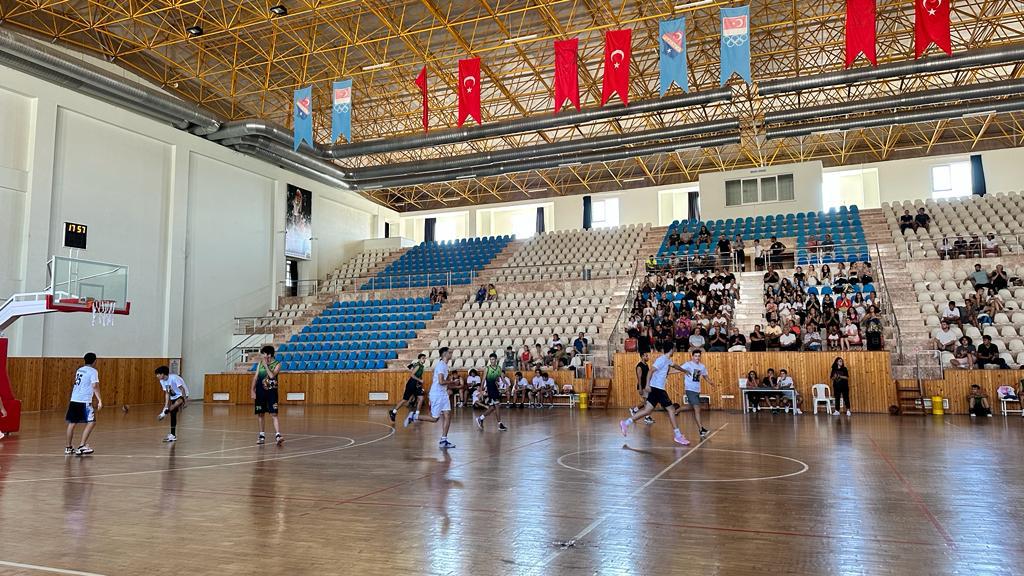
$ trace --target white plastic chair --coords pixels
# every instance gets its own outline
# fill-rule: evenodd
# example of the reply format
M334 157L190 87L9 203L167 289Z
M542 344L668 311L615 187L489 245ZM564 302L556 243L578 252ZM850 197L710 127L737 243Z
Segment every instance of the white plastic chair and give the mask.
M1000 402L1002 414L1005 416L1011 413L1018 413L1024 416L1024 405L1018 397L1012 387L1004 385L997 388L997 396ZM1008 404L1014 404L1018 405L1018 409L1008 409Z
M819 404L824 404L826 408L826 414L832 414L833 410L833 404L834 400L831 395L830 387L827 384L819 383L812 386L813 414L816 414Z

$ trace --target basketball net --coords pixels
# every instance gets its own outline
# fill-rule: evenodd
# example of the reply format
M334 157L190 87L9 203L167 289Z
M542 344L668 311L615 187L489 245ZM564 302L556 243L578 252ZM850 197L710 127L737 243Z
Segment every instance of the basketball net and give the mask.
M108 327L114 325L114 313L116 309L116 302L112 300L93 300L91 304L92 318L92 326Z

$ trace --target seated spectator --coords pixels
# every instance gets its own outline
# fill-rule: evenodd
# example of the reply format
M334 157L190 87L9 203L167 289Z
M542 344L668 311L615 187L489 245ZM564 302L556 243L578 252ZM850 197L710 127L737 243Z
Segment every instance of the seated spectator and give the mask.
M977 233L971 233L971 239L968 246L968 253L971 257L982 258L982 243Z
M551 359L550 355L545 355L540 344L536 344L534 348L532 356L533 360L533 365L538 371L542 366L551 366Z
M942 312L940 319L951 324L956 324L961 327L963 323L962 321L961 312L954 301L950 300L946 308Z
M709 329L708 350L712 352L725 352L728 348L728 340L726 327L713 326Z
M884 328L881 316L878 313L877 307L873 306L869 306L861 321L861 327L865 337L867 350L880 351L884 348Z
M824 253L830 254L834 253L835 243L831 234L827 232L821 244L821 248Z
M959 233L955 238L953 245L953 255L954 259L968 256L968 244L966 240Z
M821 351L822 347L822 336L817 324L812 322L807 325L807 327L804 333L804 346L807 351Z
M774 390L778 388L778 379L775 373L774 369L769 368L766 375L761 382L760 388L767 390ZM770 408L774 414L778 412L778 395L770 393L761 395L761 408Z
M487 301L497 301L497 292L494 284L490 283L487 287Z
M584 365L584 361L582 353L578 353L574 348L569 350L570 359L568 363L568 368L573 369L577 377L581 377L581 371Z
M984 417L993 417L990 403L987 394L983 393L978 384L972 384L967 399L969 407L969 413L971 417L983 416Z
M944 235L941 241L937 248L939 256L941 260L951 259L955 258L954 247L947 237Z
M502 370L515 370L517 366L517 361L516 354L512 347L513 346L507 346L504 352L504 356L502 364Z
M744 389L751 390L759 389L761 386L761 381L756 371L750 369L744 382ZM753 394L747 393L746 397L749 409L754 412L757 412L761 394Z
M543 378L539 392L539 403L543 406L544 399L548 399L548 405L549 409L553 407L554 403L554 397L557 392L557 385L555 381L548 373L544 372L541 377Z
M805 244L807 250L811 255L816 256L820 256L820 252L821 244L815 235L809 235Z
M923 228L925 231L929 231L930 226L931 218L926 212L925 207L919 207L915 216L914 221L917 229Z
M688 347L690 351L702 350L705 348L707 341L705 337L704 329L698 325L699 326L694 326L688 340Z
M983 243L982 250L983 256L1001 256L1001 250L998 241L993 233L989 232Z
M711 234L707 226L702 224L699 230L697 238L697 245L706 244L710 244L712 239Z
M909 229L915 232L917 228L916 226L914 217L909 210L904 210L903 214L899 220L899 225L901 233L905 234L906 230Z
M770 290L772 294L778 294L780 289L780 276L773 266L769 265L765 274L763 275L763 279L766 291Z
M973 369L975 366L975 347L968 336L965 335L960 337L958 343L953 352L954 357L950 362L952 368L961 369Z
M799 351L801 348L801 344L799 327L787 322L787 325L779 339L780 347L782 351Z
M524 372L528 371L532 366L533 360L529 345L523 344L518 355L519 365L519 370Z
M934 331L930 343L931 349L951 352L954 350L958 337L957 333L952 330L949 323L945 321L940 321L940 328Z
M577 337L572 344L577 354L585 354L589 353L589 340L585 336L584 332L579 332Z
M694 237L692 233L684 230L679 235L679 246L686 246L691 245L693 241L693 237Z
M846 324L843 329L843 335L844 337L842 341L843 349L848 351L852 347L859 347L862 345L862 341L859 326L853 322L851 318L846 318Z
M671 233L668 238L668 246L672 247L676 247L681 245L681 240L680 235L678 229L674 229Z
M766 351L766 339L765 335L762 331L761 325L755 325L749 336L749 350L752 352L761 352Z
M747 351L746 342L747 344L746 338L740 333L736 327L730 329L728 341L728 352L743 352Z
M436 304L439 302L438 295L438 291L437 287L432 287L430 292L430 296L429 296L431 304Z
M798 415L802 414L802 396L799 392L795 392L796 401L795 406L792 400L787 396L780 396L783 408L787 414L791 408ZM781 369L779 373L778 386L779 390L788 390L795 389L795 384L793 379L788 373L787 369Z
M975 359L977 367L983 369L989 365L994 365L1001 369L1009 369L1009 367L1004 359L999 357L998 347L993 343L991 335L984 335L982 344L977 347Z
M470 369L465 381L467 386L459 392L460 399L458 403L458 407L463 407L474 392L482 387L482 380L476 369Z
M449 297L448 290L446 286L441 286L438 293L440 303L445 303Z
M650 255L648 259L645 262L645 268L648 273L655 272L658 268L658 262L654 255Z
M969 279L976 290L983 288L990 288L990 277L988 273L982 269L981 263L977 263L974 267L974 272L970 275Z
M827 342L829 350L838 350L843 349L843 336L839 329L838 325L829 325L827 337Z
M549 346L549 350L553 351L556 348L563 345L559 335L554 333L550 342Z
M481 285L477 291L475 297L475 303L482 306L482 305L486 299L487 295L487 289L485 285Z
M766 346L770 349L779 349L780 345L780 338L782 334L782 329L777 321L769 321L764 331Z
M525 378L522 371L515 372L515 380L512 391L511 403L514 405L518 404L518 408L523 408L525 404L533 404L532 386L529 380Z
M764 248L761 245L759 239L754 239L752 246L753 248L753 262L755 271L763 269L765 264Z
M807 285L807 277L803 270L802 266L797 266L793 275L793 281L798 288L802 291Z

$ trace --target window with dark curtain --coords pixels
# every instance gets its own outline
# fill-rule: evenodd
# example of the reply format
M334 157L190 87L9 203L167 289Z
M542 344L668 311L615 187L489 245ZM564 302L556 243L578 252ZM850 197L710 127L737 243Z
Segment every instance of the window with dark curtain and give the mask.
M592 225L592 202L590 196L583 196L583 229L587 230L591 229Z
M424 218L424 242L432 242L435 240L435 236L436 218Z
M536 213L536 234L539 235L545 232L545 226L544 207L538 207Z
M688 194L688 209L689 219L694 220L700 220L700 214L699 191L690 191Z
M982 157L979 153L970 157L972 185L972 195L984 196L987 192L986 182L983 167Z

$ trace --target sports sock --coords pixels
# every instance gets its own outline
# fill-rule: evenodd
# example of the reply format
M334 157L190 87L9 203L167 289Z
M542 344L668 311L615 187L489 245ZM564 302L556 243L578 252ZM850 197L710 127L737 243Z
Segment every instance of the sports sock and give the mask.
M681 435L681 432L679 428L675 428L674 430L674 434L677 435Z

